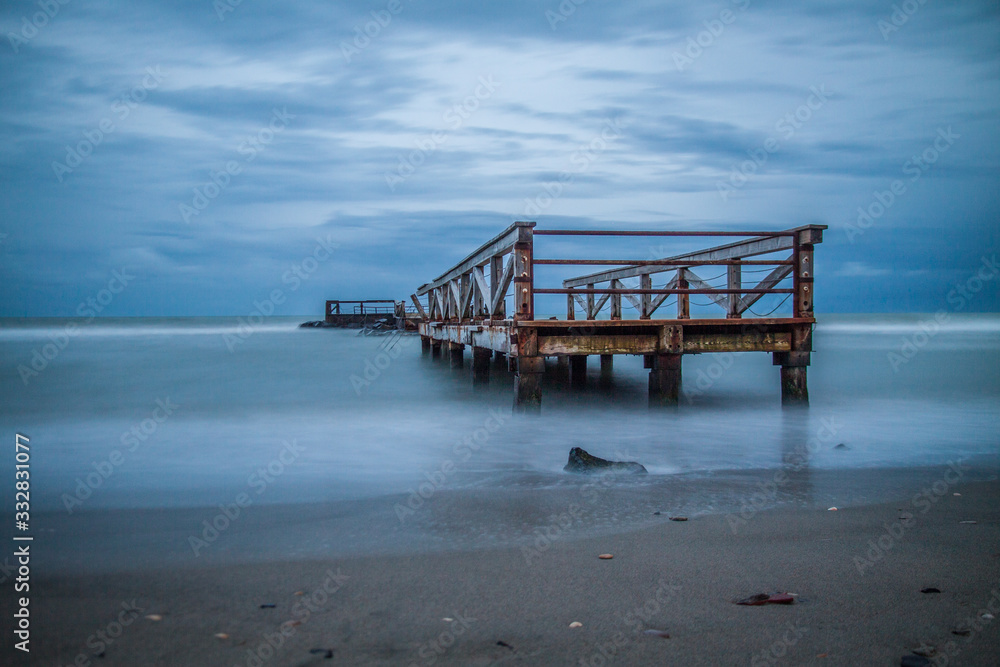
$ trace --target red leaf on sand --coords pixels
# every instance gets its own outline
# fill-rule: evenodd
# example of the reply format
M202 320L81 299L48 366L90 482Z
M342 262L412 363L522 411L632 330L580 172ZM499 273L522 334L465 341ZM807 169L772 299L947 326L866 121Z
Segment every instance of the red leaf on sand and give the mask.
M761 593L736 601L735 604L753 606L766 604L771 597L767 594Z
M767 600L768 603L781 604L794 604L794 597L785 593L776 593L769 596Z

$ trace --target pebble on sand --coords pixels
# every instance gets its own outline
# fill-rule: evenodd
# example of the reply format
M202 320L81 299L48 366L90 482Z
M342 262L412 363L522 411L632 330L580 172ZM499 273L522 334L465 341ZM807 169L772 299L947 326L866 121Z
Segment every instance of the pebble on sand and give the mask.
M978 522L974 520L965 520L958 523L963 524L975 524Z
M158 614L149 614L151 615L146 615L146 618L151 621L161 621L163 618L163 616Z
M828 511L838 511L838 508L836 507L832 507L828 508Z
M644 635L653 636L665 639L669 639L670 635L666 631L654 629L648 629L643 632Z
M229 639L229 635L225 633L217 633L213 636L218 639L223 640Z
M312 648L309 652L314 655L322 655L324 659L332 659L334 655L334 651L332 649L320 648Z
M614 555L607 553L603 554L600 554L598 557L599 559L608 560L612 559Z
M939 589L935 587L928 587L921 589L920 593L928 594L941 593L940 589Z
M576 621L569 623L569 628L577 628L582 627L583 623Z
M671 522L672 521L687 521L688 519L687 517L681 516L676 516L674 517L670 517Z

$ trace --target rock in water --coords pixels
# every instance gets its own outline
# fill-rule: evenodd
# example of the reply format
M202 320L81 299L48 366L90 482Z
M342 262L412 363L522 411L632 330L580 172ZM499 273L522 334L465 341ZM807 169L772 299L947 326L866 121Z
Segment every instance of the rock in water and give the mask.
M608 472L639 473L647 473L645 467L636 462L619 462L606 460L592 455L581 448L575 447L570 450L568 462L564 468L565 471L579 473Z

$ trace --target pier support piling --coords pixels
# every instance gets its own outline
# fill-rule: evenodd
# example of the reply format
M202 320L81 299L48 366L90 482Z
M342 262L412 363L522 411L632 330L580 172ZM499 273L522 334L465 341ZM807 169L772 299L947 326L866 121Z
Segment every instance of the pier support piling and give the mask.
M436 340L431 340L431 355L433 359L439 359L442 354L442 341Z
M544 357L538 356L530 357L522 356L517 358L517 372L515 378L514 412L520 413L539 414L541 407L541 380L544 369Z
M430 354L432 346L430 337L426 336L421 336L421 348L422 354Z
M782 366L780 373L782 404L787 405L808 405L807 369L810 363L810 352L800 351L780 352L773 353L773 364Z
M653 367L650 371L649 378L649 407L677 406L679 402L682 376L681 369L682 354L669 353L653 355Z
M489 384L490 364L492 356L492 352L489 348L473 346L473 380L474 384Z
M450 353L450 364L451 368L462 368L464 365L464 345L457 343L449 342L448 345Z
M602 386L608 386L612 384L613 372L613 355L607 354L602 354L600 357L600 382Z
M575 387L582 388L586 386L587 364L587 355L570 355L571 384Z
M569 356L561 355L556 357L556 361L554 371L554 376L558 381L563 382L567 381L570 376Z

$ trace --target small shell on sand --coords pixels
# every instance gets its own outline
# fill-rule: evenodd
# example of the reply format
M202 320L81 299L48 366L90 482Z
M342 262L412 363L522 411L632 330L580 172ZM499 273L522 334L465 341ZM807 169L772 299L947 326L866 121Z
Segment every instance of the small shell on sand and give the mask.
M604 553L606 554L601 554L597 557L600 559L608 560L613 558L613 555L608 553Z
M229 635L225 633L218 633L214 635L217 639L224 640L229 639Z
M156 614L149 614L151 615L146 615L146 617L145 618L151 621L160 621L163 619L162 615Z
M828 511L838 511L838 508L836 507L832 507L828 508Z
M582 623L577 621L576 621L569 623L569 628L577 628L582 627Z

